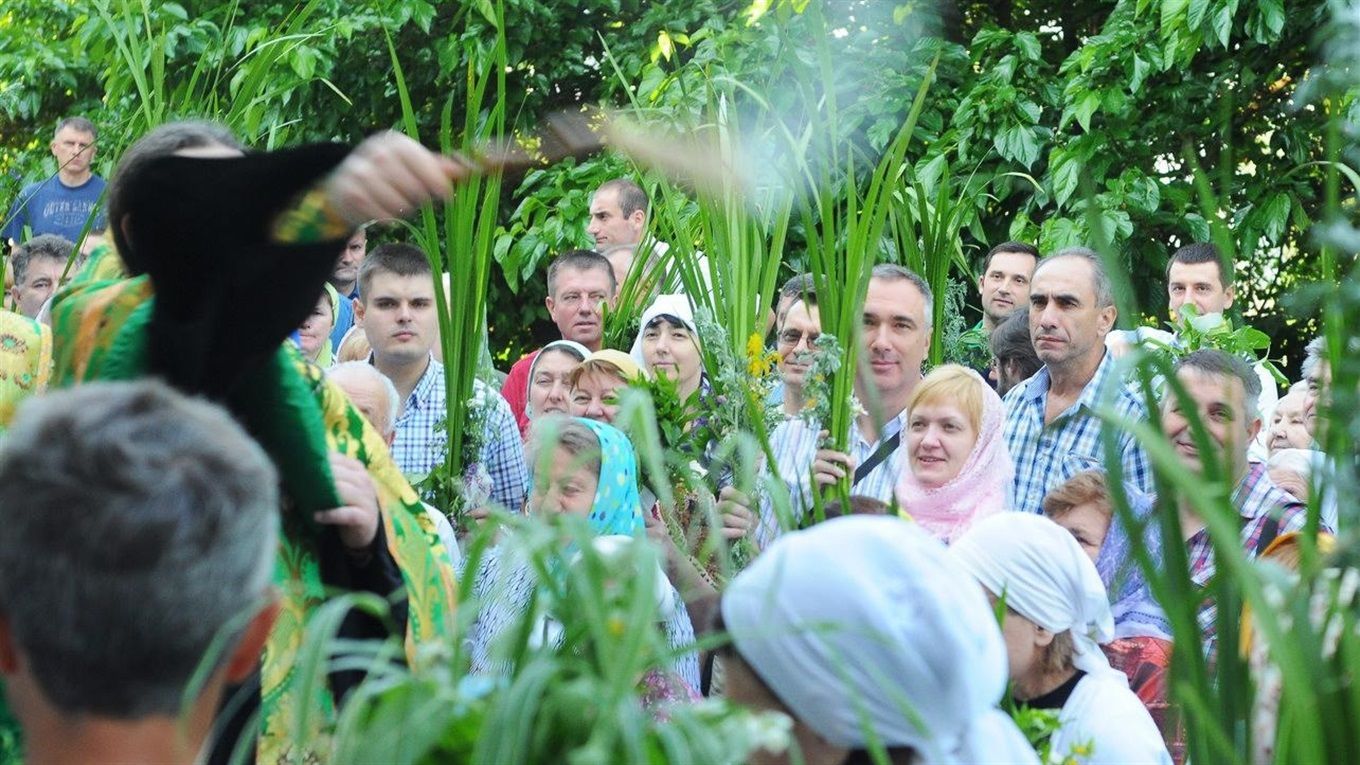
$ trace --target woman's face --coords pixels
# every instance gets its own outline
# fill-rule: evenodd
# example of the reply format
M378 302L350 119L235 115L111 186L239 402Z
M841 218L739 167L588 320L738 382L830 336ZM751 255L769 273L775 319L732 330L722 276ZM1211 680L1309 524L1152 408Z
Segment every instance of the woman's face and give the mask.
M1308 413L1308 399L1304 393L1292 393L1280 398L1272 415L1269 435L1268 448L1271 453L1288 448L1311 449L1313 440Z
M702 369L700 353L693 336L685 326L675 327L664 319L653 322L643 333L641 347L646 367L655 374L664 375L676 382L683 396L698 389Z
M328 293L323 292L312 311L298 330L301 350L308 359L315 360L323 344L328 341L334 322L331 304Z
M1110 512L1092 501L1073 507L1054 521L1060 526L1068 530L1074 537L1085 553L1095 562L1110 527L1111 519Z
M531 418L547 413L567 413L571 389L568 382L569 375L581 362L572 354L556 349L541 352L534 365L534 373L528 388L528 408Z
M588 517L593 507L598 483L598 468L593 469L588 460L558 446L553 449L551 459L540 462L539 475L535 476L534 489L530 499L531 512L539 514L565 514Z
M581 375L571 393L569 414L613 425L618 409L617 392L626 387L625 381L610 374L596 372Z
M927 488L937 488L943 486L956 477L966 462L976 443L978 434L969 417L956 405L944 403L921 403L911 410L908 420L907 447L910 467L919 482Z

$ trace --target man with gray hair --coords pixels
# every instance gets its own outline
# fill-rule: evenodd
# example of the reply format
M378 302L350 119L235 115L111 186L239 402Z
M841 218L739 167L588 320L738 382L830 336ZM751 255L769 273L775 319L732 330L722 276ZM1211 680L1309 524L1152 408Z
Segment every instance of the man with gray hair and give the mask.
M11 303L16 311L30 318L36 318L43 305L60 285L62 275L75 248L72 242L57 235L47 234L32 238L16 248L10 260L10 267L14 280L10 295ZM79 263L73 263L69 273L73 274L77 271Z
M56 174L25 186L5 217L0 220L6 222L0 233L0 239L14 244L24 239L24 229L28 228L32 235L55 234L72 241L77 241L89 220L92 233L105 229L104 214L98 205L105 188L105 181L93 173L91 167L96 151L97 130L90 120L77 116L63 119L56 129L49 149L56 160Z
M270 587L278 541L279 503L276 472L266 454L221 408L179 394L157 381L94 383L32 399L21 408L0 451L0 655L0 668L9 702L24 731L27 762L137 762L190 763L198 761L227 687L245 679L256 667L279 608Z
M1271 479L1265 463L1248 461L1248 446L1257 436L1262 423L1259 411L1260 381L1249 363L1237 356L1216 349L1194 351L1177 362L1174 375L1186 394L1184 401L1169 389L1162 402L1162 430L1187 469L1208 481L1206 463L1213 459L1232 491L1231 500L1241 517L1241 540L1248 559L1259 557L1278 535L1302 529L1306 521L1306 506L1276 486ZM1186 543L1191 581L1204 588L1215 573L1214 550L1204 521L1185 496L1178 498L1181 531ZM1211 601L1201 607L1198 617L1210 656L1216 639L1216 607ZM1201 444L1195 436L1192 419L1199 419L1209 443ZM1211 447L1211 454L1201 452L1203 444Z
M1097 254L1086 248L1067 248L1041 260L1035 271L1029 297L1029 328L1036 354L1044 365L1035 375L1015 386L1003 397L1006 407L1005 438L1016 469L1009 501L1011 510L1040 513L1046 492L1075 473L1103 463L1104 452L1101 435L1106 427L1115 427L1125 479L1147 493L1154 488L1148 458L1129 430L1104 423L1094 412L1108 404L1119 417L1128 422L1145 420L1148 412L1142 401L1121 383L1114 358L1106 351L1105 340L1117 317L1110 280Z
M882 427L872 413L861 414L850 426L849 453L817 448L821 427L793 417L778 426L770 438L779 475L787 481L794 513L800 517L812 503L811 492L849 475L853 493L891 503L899 474L903 468L905 450L900 448L908 401L921 376L921 369L931 342L933 297L928 284L917 274L896 264L880 264L873 269L864 300L860 374L856 378L857 396L872 408L876 402L882 418ZM773 541L781 526L767 500L761 510L756 540L763 547Z

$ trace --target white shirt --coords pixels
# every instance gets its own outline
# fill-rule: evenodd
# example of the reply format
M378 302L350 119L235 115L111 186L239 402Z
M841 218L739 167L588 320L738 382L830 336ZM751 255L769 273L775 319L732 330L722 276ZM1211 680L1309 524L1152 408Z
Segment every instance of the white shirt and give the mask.
M1079 681L1059 714L1060 726L1052 740L1052 752L1056 761L1078 752L1090 752L1074 759L1087 765L1170 765L1172 761L1160 733L1147 710L1137 696L1112 673L1089 673Z

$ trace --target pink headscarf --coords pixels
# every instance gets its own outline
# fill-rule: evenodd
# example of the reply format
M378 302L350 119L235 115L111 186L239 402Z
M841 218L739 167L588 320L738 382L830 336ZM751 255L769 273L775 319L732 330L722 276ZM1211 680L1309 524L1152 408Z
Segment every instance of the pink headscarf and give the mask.
M1003 433L1004 409L1001 399L975 371L967 370L982 392L983 408L975 445L957 476L943 486L929 489L920 483L913 472L910 458L904 461L897 489L897 496L904 513L934 537L947 544L956 539L976 521L1006 509L1006 497L1015 470ZM909 412L904 428L911 426Z

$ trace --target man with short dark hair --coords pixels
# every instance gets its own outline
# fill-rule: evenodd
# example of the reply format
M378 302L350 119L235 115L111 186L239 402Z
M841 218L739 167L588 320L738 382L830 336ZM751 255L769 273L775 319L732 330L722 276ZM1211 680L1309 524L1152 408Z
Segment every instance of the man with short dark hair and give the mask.
M987 379L992 379L988 365L988 342L993 332L1016 307L1027 305L1030 283L1039 259L1039 250L1030 244L1014 241L1006 241L991 248L985 257L977 285L981 299L982 319L959 338L958 345L961 350L961 362L973 368Z
M547 272L548 295L544 303L562 338L580 343L593 352L601 349L603 340L603 305L613 306L617 295L616 277L610 261L598 253L590 250L573 250L561 254L552 261ZM523 357L512 366L501 388L501 394L510 406L522 435L527 432L529 421L526 411L529 374L539 351L535 350Z
M446 416L446 390L443 367L431 353L439 338L432 270L423 250L404 242L380 245L367 255L359 272L360 297L358 316L371 347L370 362L393 382L405 405L396 423L396 436L391 446L393 459L402 473L419 479L445 461L448 447L448 430L439 426ZM490 500L514 512L521 508L527 488L528 476L522 445L510 409L501 396L480 380L475 380L473 397L486 417L476 437L481 438L480 461L491 481ZM463 427L458 422L447 427Z
M241 682L255 669L279 608L271 584L278 543L279 503L276 472L263 450L222 409L149 380L132 383L93 383L32 399L23 406L0 448L0 646L0 668L9 702L23 729L26 760L32 763L87 762L198 763L227 686Z
M1188 470L1206 480L1205 463L1209 455L1202 454L1185 407L1191 407L1204 428L1220 470L1233 490L1232 502L1242 519L1241 539L1247 558L1257 558L1278 535L1302 529L1306 521L1306 506L1273 484L1264 463L1248 461L1248 448L1260 432L1262 421L1257 405L1261 385L1250 365L1243 359L1222 351L1209 349L1191 352L1176 363L1176 377L1188 396L1184 403L1168 388L1162 403L1162 429ZM1186 497L1179 498L1180 525L1189 556L1191 580L1200 587L1206 586L1215 573L1214 551L1204 521ZM1210 656L1216 641L1216 606L1210 601L1201 606L1199 620Z
M1168 262L1166 271L1169 312L1173 320L1178 320L1191 310L1201 318L1195 321L1213 324L1227 322L1226 313L1235 301L1234 272L1216 245L1202 242L1185 245L1174 252ZM1129 346L1149 341L1170 345L1178 344L1177 335L1152 327L1140 327L1136 330L1110 333L1106 345L1120 357ZM1253 366L1261 387L1258 405L1263 418L1270 419L1278 400L1278 388L1273 375L1263 364L1257 363ZM1268 455L1268 447L1263 438L1252 444L1250 452L1253 460L1264 461Z
M6 224L0 234L0 239L15 244L23 239L25 226L31 230L31 236L54 234L71 241L77 241L88 220L93 216L90 231L101 231L105 226L104 215L98 206L106 182L92 172L91 165L96 153L97 128L87 119L79 116L65 118L59 123L49 148L56 160L57 171L54 176L25 186L5 217Z
M1144 403L1120 382L1113 356L1106 352L1104 341L1117 316L1111 283L1097 255L1087 248L1069 248L1043 259L1036 268L1029 296L1029 334L1044 368L1009 391L1004 398L1007 413L1004 433L1016 469L1009 503L1012 510L1041 513L1044 494L1076 472L1102 463L1104 454L1101 435L1106 427L1115 427L1126 479L1144 491L1152 491L1152 476L1147 456L1128 430L1105 424L1094 412L1108 403L1124 421L1142 421L1148 415Z
M790 419L779 425L770 437L778 473L788 484L793 512L799 517L812 504L811 493L850 475L853 493L890 502L905 460L905 449L900 447L908 400L921 377L921 367L930 346L934 298L927 283L918 275L896 264L880 264L873 269L863 306L862 369L869 373L856 376L856 391L862 401L876 400L881 406L883 421L881 429L871 414L862 414L851 423L847 453L818 448L820 424L811 424L801 419ZM770 543L782 530L768 501L762 505L756 539L761 548Z
M601 184L591 196L589 207L590 220L587 226L587 233L592 237L597 249L613 245L629 244L636 245L641 242L646 228L649 202L646 192L635 182L627 178L616 178Z
M10 295L11 302L17 312L31 318L36 318L44 304L60 285L62 275L75 248L73 242L53 234L44 234L31 239L16 248L10 260L10 267L14 280ZM78 269L78 263L73 263L69 273L74 274Z

